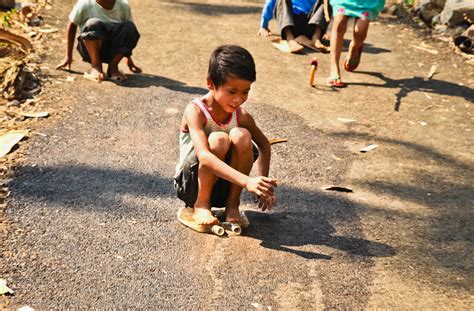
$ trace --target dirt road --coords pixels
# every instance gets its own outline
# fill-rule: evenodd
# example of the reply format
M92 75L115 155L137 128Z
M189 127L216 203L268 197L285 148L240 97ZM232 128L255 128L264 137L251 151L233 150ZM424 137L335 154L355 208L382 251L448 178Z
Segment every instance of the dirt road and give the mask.
M359 71L342 75L349 88L336 90L324 86L329 70L329 55L316 54L288 55L273 48L267 39L257 37L261 4L229 1L183 2L160 2L153 0L129 0L142 37L134 57L147 74L132 77L121 85L85 81L76 73L76 83L56 83L69 74L50 70L51 82L43 95L51 99L51 108L58 111L52 122L41 130L47 135L31 139L26 162L10 185L12 194L6 214L10 223L0 274L17 293L10 301L10 307L28 305L36 309L115 308L179 309L382 309L473 309L473 173L472 132L473 72L441 42L429 41L406 26L386 18L372 24ZM206 92L205 84L208 56L217 45L231 43L249 48L257 63L257 78L246 106L269 137L287 137L289 142L273 146L272 175L279 179L278 206L271 214L255 210L247 194L243 199L252 225L241 237L219 238L190 231L175 221L176 208L182 205L172 191L172 175L178 156L177 133L183 107L193 98ZM73 0L53 3L57 11L48 19L62 29ZM45 63L52 68L62 57L63 43L60 39L52 45ZM317 88L307 86L311 57L318 56L320 67L316 77ZM351 187L355 193L344 194L323 191L325 184ZM435 55L415 49L424 42L439 54ZM358 150L372 142L380 147L362 155ZM430 80L424 79L434 63L438 73ZM81 72L87 68L78 61L73 67Z

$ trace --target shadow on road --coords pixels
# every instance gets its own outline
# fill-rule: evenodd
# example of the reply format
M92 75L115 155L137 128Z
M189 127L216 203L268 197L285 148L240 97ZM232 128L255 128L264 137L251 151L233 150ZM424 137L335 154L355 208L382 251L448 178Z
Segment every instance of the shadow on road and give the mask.
M314 191L307 191L295 188L280 187L278 190L282 197L276 210L280 210L282 205L291 206L291 208L286 208L281 212L269 213L250 210L246 212L252 224L244 234L261 241L261 246L275 250L291 253L307 259L331 259L332 257L324 254L295 249L295 247L316 246L326 246L343 251L350 255L372 257L385 257L397 255L395 251L391 246L357 237L347 237L336 233L336 229L330 222L340 222L341 218L345 219L346 225L351 227L351 223L360 225L355 212L356 207L352 204L334 196ZM291 194L291 199L286 201L287 194Z
M346 83L352 85L368 86L399 89L396 95L396 102L394 108L395 111L400 111L401 100L411 92L416 91L420 91L428 93L434 93L442 95L462 97L472 103L474 98L474 90L468 87L459 85L455 83L433 79L426 80L422 77L417 77L401 79L392 79L379 72L359 71L354 72L354 73L370 75L378 78L385 82L384 84L364 83Z
M189 86L182 82L164 77L145 73L138 74L127 74L127 80L117 82L108 80L104 82L110 82L122 87L135 88L147 88L151 86L164 87L170 90L175 91L192 94L199 94L204 95L209 91L203 88L197 87ZM75 70L64 70L64 71L77 76L77 77L82 79L83 72Z
M18 170L20 174L28 177L25 179L19 178L11 184L16 188L16 194L20 197L56 204L60 204L67 208L79 210L92 210L110 213L134 213L134 206L126 205L121 200L124 195L142 196L147 198L161 196L169 197L174 195L172 187L172 177L164 178L156 174L144 174L126 170L118 170L102 168L96 168L78 165L79 166L37 167L24 167Z
M352 255L373 257L392 256L396 253L390 246L356 237L346 237L334 234L336 229L330 224L330 220L343 218L359 227L359 221L355 215L352 204L322 193L291 188L281 187L278 192L283 194L281 205L291 206L291 209L285 209L281 212L270 214L264 212L252 211L247 212L253 224L245 234L261 241L261 246L277 250L292 253L307 259L331 259L331 256L290 248L308 245L324 245L344 251ZM134 207L128 205L124 208L120 208L123 195L150 197L161 196L174 197L174 192L172 188L172 177L164 178L158 175L139 174L131 171L96 168L84 166L61 166L57 167L25 167L21 169L21 174L29 177L15 186L17 195L39 201L60 204L68 208L82 210L92 209L96 211L101 210L108 213L134 213Z
M467 275L471 257L469 251L472 247L474 232L473 227L469 225L473 217L472 207L474 200L474 193L472 185L474 178L473 161L463 160L421 144L383 137L351 132L334 132L328 134L338 139L371 141L382 144L388 157L399 159L400 163L406 164L409 169L402 169L398 174L406 174L402 181L390 180L359 180L356 186L365 188L374 193L380 195L392 197L421 206L415 213L411 210L389 209L380 208L376 206L367 207L370 213L378 213L385 219L395 219L411 223L411 228L419 239L416 253L409 255L417 257L422 253L423 260L432 260L432 264L424 267L426 269L434 269L439 266L448 270L454 275ZM417 258L412 262L424 262ZM425 275L437 275L434 271Z
M118 83L120 86L132 88L147 88L151 86L159 86L164 87L173 91L182 92L192 94L206 94L208 90L198 87L189 86L179 81L163 77L150 74L142 73L143 74L130 75L128 79L122 82Z
M188 11L199 14L204 15L212 16L227 15L239 15L260 13L262 9L256 6L244 6L222 5L218 5L198 3L186 2L177 2L176 5L182 5L182 8Z
M363 53L374 54L389 53L392 51L391 50L383 48L377 47L370 43L364 42L364 46ZM343 51L348 51L348 50L351 40L347 39L344 39L343 44Z

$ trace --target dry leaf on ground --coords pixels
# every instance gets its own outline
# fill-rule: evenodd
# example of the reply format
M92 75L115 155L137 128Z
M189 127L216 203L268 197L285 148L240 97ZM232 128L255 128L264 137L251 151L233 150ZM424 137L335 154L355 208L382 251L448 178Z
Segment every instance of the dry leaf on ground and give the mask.
M19 113L21 114L20 115L25 117L34 118L40 118L49 116L49 113L45 111L23 111Z
M13 290L10 289L7 285L7 284L6 280L2 279L0 279L0 295L9 294L11 295L14 294Z
M374 144L369 144L369 145L361 149L360 148L360 152L365 153L374 149L378 148L378 145Z
M28 134L28 131L24 130L18 130L16 131L11 131L1 136L0 137L0 158L4 156L10 152L12 148Z

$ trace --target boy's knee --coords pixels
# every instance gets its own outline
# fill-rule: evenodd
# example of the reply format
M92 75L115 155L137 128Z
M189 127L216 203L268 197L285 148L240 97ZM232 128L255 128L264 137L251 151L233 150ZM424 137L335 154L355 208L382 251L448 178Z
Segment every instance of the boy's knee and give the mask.
M234 145L238 148L248 148L252 143L252 137L250 133L247 129L243 128L235 128L230 131L230 132L229 136L233 144Z
M137 28L134 22L130 21L124 21L122 24L122 29L127 33L132 34L138 37L139 37L138 29Z
M222 152L226 153L230 146L230 142L229 137L226 133L222 132L214 132L209 135L208 140L211 151L216 152Z
M90 31L93 30L103 30L105 27L104 22L97 18L91 18L87 20L84 26L84 30Z
M134 22L130 21L126 21L122 22L124 28L128 30L137 30L137 28Z

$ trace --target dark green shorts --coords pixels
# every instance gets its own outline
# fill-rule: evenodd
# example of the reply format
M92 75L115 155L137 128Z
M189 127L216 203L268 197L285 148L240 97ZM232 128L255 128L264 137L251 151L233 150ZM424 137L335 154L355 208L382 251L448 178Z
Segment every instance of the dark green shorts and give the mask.
M177 193L178 198L185 202L187 207L194 207L198 192L198 172L199 162L197 157L193 151L187 158L182 170L174 178L174 187ZM213 188L211 196L211 207L224 207L227 199L230 188L230 182L222 178L218 178ZM258 150L254 144L253 146L254 161L258 158L259 154ZM230 159L230 152L226 157L226 163L229 163Z

